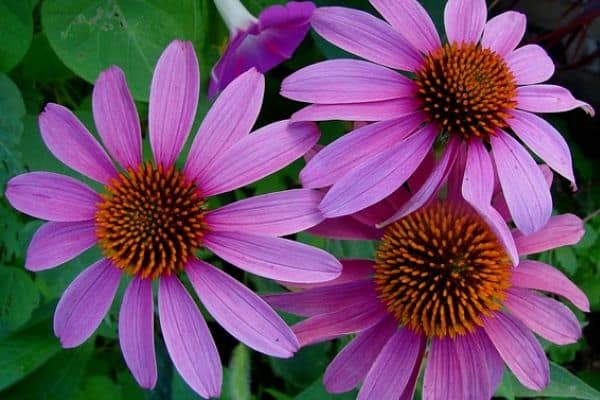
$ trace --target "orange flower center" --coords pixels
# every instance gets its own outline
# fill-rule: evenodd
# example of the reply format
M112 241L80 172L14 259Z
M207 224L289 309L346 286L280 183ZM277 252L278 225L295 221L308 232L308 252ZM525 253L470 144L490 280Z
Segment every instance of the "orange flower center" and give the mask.
M430 115L430 119L438 124L441 130L450 134L459 134L465 139L475 136L485 139L494 134L496 128L505 128L508 111L515 107L516 83L513 75L503 58L492 50L479 47L475 44L448 44L427 56L421 68L416 74L419 96L422 102L422 109Z
M379 298L399 323L427 336L452 337L470 332L482 324L482 316L491 314L502 307L506 289L510 286L511 263L506 253L494 234L477 214L465 206L456 206L446 203L437 203L407 216L387 227L377 251L374 277Z
M204 220L204 199L193 182L189 182L178 170L172 167L165 172L162 167L155 167L148 163L133 170L123 173L106 187L107 193L102 195L103 200L98 206L96 214L96 232L103 254L118 267L142 278L155 278L163 274L168 275L180 271L200 246L206 227Z

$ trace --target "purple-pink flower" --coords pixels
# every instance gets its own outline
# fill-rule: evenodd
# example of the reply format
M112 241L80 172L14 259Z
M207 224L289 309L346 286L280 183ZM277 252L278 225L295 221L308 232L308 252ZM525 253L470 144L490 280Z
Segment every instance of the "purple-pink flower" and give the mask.
M257 19L248 12L239 0L215 0L216 5L230 31L230 40L223 54L212 70L208 92L209 98L224 89L233 79L250 68L254 67L260 72L265 73L291 57L306 35L310 27L309 20L315 8L314 3L307 1L299 2L291 1L284 5L273 5L266 8L261 12Z
M534 333L556 344L574 343L581 335L580 324L571 309L540 292L547 292L564 297L582 311L589 311L588 298L567 277L553 267L538 261L522 259L515 266L492 230L481 216L452 189L446 201L436 200L380 230L376 225L383 217L388 217L410 197L406 188L400 188L391 196L356 214L326 220L311 231L318 234L349 239L379 240L373 259L342 259L343 274L333 281L309 285L289 285L303 288L295 292L269 295L265 297L272 306L307 318L292 327L302 347L350 334L357 334L327 367L323 382L329 392L345 393L361 383L358 399L412 399L421 367L424 359L423 399L490 399L495 392L502 378L505 363L524 386L536 390L542 390L549 382L549 363ZM573 214L552 216L543 228L532 234L524 234L516 229L512 232L520 257L577 242L583 234L583 222Z
M178 277L184 272L204 307L228 332L252 348L272 356L291 357L299 343L282 319L257 295L219 269L196 257L196 251L205 247L228 262L254 274L273 279L301 282L316 282L335 278L340 272L340 263L322 250L279 237L317 225L323 219L317 207L322 195L310 189L289 190L246 199L208 211L205 199L244 186L282 168L304 154L317 142L320 133L312 122L289 125L287 120L276 122L250 133L261 107L264 91L264 77L253 68L237 78L217 99L201 124L182 169L176 163L193 123L199 99L199 63L190 42L174 41L166 48L157 63L151 85L149 108L149 138L154 161L143 162L140 121L122 70L113 66L101 73L94 88L92 103L95 123L103 143L103 148L68 108L49 103L39 119L42 138L51 152L69 167L104 186L100 194L86 184L71 177L49 172L29 172L9 180L5 197L20 212L49 221L36 232L28 248L25 267L35 272L58 266L97 244L105 257L84 270L67 288L57 306L53 327L64 348L76 347L92 335L109 309L123 275L130 278L119 313L119 338L125 361L138 383L145 388L153 388L157 379L154 339L153 280L158 280L158 316L166 347L177 370L194 391L205 397L219 396L223 371L216 346L196 304Z
M481 203L479 193L499 183L516 226L524 233L534 233L546 224L552 212L552 198L538 167L522 143L558 173L575 184L570 152L567 143L557 130L534 113L561 112L580 107L592 115L593 110L589 105L574 98L568 90L559 86L540 83L550 78L554 71L553 62L542 48L536 45L517 46L525 33L526 17L510 10L487 21L486 1L482 0L448 0L443 18L448 42L443 44L429 16L417 0L370 0L387 22L362 11L339 7L324 7L316 10L311 21L313 28L328 41L367 60L341 59L320 62L298 71L284 80L281 93L288 98L313 103L292 116L294 121L317 121L334 119L376 122L355 130L332 143L316 155L301 172L302 185L310 188L331 187L319 208L330 218L354 213L383 199L407 181L436 145L440 144L443 151L430 176L411 201L381 224L388 224L419 208L429 200L443 183L454 164L467 161L462 172L471 181L474 192L462 188L463 196L491 223L499 222L498 214L489 204ZM411 72L410 78L392 69Z

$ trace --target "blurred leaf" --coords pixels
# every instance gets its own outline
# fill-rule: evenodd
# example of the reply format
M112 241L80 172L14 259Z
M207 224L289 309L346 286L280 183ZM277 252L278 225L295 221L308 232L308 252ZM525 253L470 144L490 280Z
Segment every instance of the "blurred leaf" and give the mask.
M21 231L23 227L22 223L18 216L18 212L11 207L6 200L0 198L0 232L2 232L2 236L0 236L0 260L7 262L11 261L16 256L21 253L24 240L21 236Z
M325 250L329 252L338 258L347 258L374 259L376 248L376 242L372 241L362 240L359 241L343 240L326 239L326 243Z
M321 377L324 372L326 366L330 360L329 356L329 352L331 348L331 343L327 342L306 347L301 349L290 359L269 358L271 366L275 374L298 389L306 387Z
M39 399L50 400L56 400L71 399L73 395L79 386L85 371L86 365L89 359L93 349L93 343L90 341L80 347L74 349L64 350L50 359L50 360L32 374L12 387L3 395L5 399L26 400L35 400Z
M73 76L73 72L68 69L59 59L51 47L46 36L42 33L37 33L33 38L31 45L21 64L21 70L23 78L28 80L46 83L60 81L69 78Z
M1 390L25 377L43 364L60 350L60 346L58 340L53 336L51 326L46 322L31 327L25 331L17 332L1 340L0 341L0 377L0 390Z
M86 379L82 389L74 396L74 400L105 400L103 399L119 400L123 398L121 388L107 376L91 376Z
M32 14L35 3L35 0L0 0L0 71L9 71L21 60L26 53L32 39L33 31L33 19Z
M0 266L0 320L11 330L18 328L27 322L31 316L32 311L38 306L40 297L39 291L33 281L24 270L12 267Z
M341 394L333 394L326 391L322 382L322 379L318 379L302 392L293 399L298 400L351 400L355 399L357 394L353 391Z
M20 156L16 151L16 145L19 143L23 129L21 118L25 115L25 106L19 88L4 74L0 72L0 192L4 193L4 185L7 179L17 172L20 168Z
M444 33L443 16L444 8L447 0L420 0L420 2L427 11L429 15L433 21L440 36L443 37Z
M546 350L551 360L559 364L566 364L574 361L576 357L578 351L582 350L585 346L585 340L579 340L578 342L567 345L557 345L551 344Z
M251 399L250 380L250 370L251 366L250 361L250 353L248 348L244 345L240 343L233 350L229 366L229 375L226 383L229 388L230 398L233 400L247 400Z
M572 248L564 246L556 249L553 252L554 259L556 260L556 265L566 272L569 275L573 275L577 271L578 263L577 259L574 252Z
M101 71L114 63L124 70L131 90L135 99L144 101L148 99L151 76L158 57L169 42L177 38L193 41L199 49L203 46L206 22L202 15L207 2L194 0L151 0L147 1L135 0L130 1L116 0L108 2L101 0L45 0L42 6L42 23L49 41L59 58L78 75L90 82L94 82Z
M258 14L267 7L276 4L283 4L287 2L287 0L242 0L242 2L252 14L258 17Z

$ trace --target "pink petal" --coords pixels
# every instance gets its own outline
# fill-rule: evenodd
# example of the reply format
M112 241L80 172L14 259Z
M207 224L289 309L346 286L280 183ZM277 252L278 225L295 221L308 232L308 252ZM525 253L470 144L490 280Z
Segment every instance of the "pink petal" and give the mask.
M209 169L205 171L204 179L197 181L204 196L210 196L230 191L256 181L283 168L306 153L318 141L320 133L316 125L309 122L294 123L284 120L265 126L239 141L215 160Z
M328 392L335 393L342 393L350 390L360 383L364 379L375 360L386 343L398 328L396 322L392 317L388 317L372 327L362 332L339 352L327 368L324 375L323 382Z
M594 116L594 109L587 103L581 101L574 98L570 91L563 87L554 85L541 84L539 85L522 86L517 88L517 108L527 111L544 113L545 112L562 112L571 110L581 107L589 116Z
M363 279L335 285L331 285L294 292L269 294L263 297L271 306L285 312L307 317L334 312L337 310L355 305L364 301L364 298L376 297L375 286L373 280L367 280Z
M350 214L365 208L381 200L393 192L409 178L423 160L431 148L438 132L436 127L429 125L414 133L408 138L396 144L389 149L371 158L345 175L330 189L321 203L320 208L324 215L329 218Z
M222 367L215 343L199 310L192 298L178 279L174 276L162 276L159 281L158 303L160 324L166 347L176 369L187 384L196 392L205 398L214 397L219 397L222 380Z
M289 288L302 288L306 289L331 286L351 282L358 280L367 279L372 275L374 271L373 267L374 261L370 260L356 259L342 259L340 261L343 267L340 275L334 279L329 281L313 283L296 283L280 281L283 285Z
M185 143L193 123L198 102L200 83L200 76L198 63L192 43L175 40L165 49L159 59L155 68L150 89L149 114L148 121L150 142L155 160L167 169L174 163Z
M154 343L154 320L152 285L152 281L148 279L140 279L134 276L125 292L119 314L119 340L123 356L129 369L140 386L146 389L152 389L156 385L157 377L157 367Z
M71 177L49 172L32 172L19 175L8 181L5 195L12 206L18 210L33 217L59 222L67 222L88 221L95 218L96 204L102 200L90 187Z
M516 245L520 255L526 255L538 253L556 248L561 246L577 244L585 232L582 220L573 214L563 214L551 217L547 224L541 230L529 235L525 235L518 231L513 233Z
M109 157L97 141L71 111L64 107L53 103L48 103L39 117L40 132L43 140L48 148L57 159L74 170L81 173L90 178L102 183L106 184L118 174Z
M436 195L440 187L447 176L455 160L457 151L461 140L453 136L450 140L440 159L422 185L410 198L407 202L390 217L378 225L384 226L394 222L420 208L426 204L432 197Z
M431 53L441 47L440 38L434 25L426 10L415 0L371 0L370 2L377 10L391 25L395 29L403 36L408 43L416 49L425 54Z
M235 144L248 135L257 119L263 101L264 89L264 76L252 68L235 79L220 95L211 107L204 119L192 144L184 169L186 176L190 179L201 177L211 166L219 156L228 150Z
M292 331L268 304L250 290L225 273L209 264L199 260L193 260L188 263L185 270L202 303L217 322L228 332L242 342L254 349L271 356L289 358L297 350L299 345Z
M100 74L95 84L92 96L92 104L94 121L101 137L106 147L123 168L137 168L142 162L141 128L139 118L135 104L126 82L123 71L119 67L111 66Z
M57 305L54 318L54 334L59 337L61 343L64 348L70 348L78 346L88 339L98 327L110 307L118 287L122 272L106 259L102 259L86 269L68 286Z
M485 0L449 0L446 5L444 12L444 24L449 43L477 43L483 32L487 17L487 10Z
M516 225L523 233L530 234L542 228L549 220L552 210L552 199L543 175L535 162L520 143L504 132L499 130L497 134L491 136L490 141L500 183L509 209Z
M413 97L405 97L401 98L363 103L335 104L312 104L298 111L292 115L291 121L325 121L332 120L355 121L380 121L398 118L414 113L420 106L420 101Z
M548 80L554 73L555 68L554 63L543 48L537 45L530 44L521 47L506 56L506 61L515 78L518 85L525 85L536 84Z
M450 201L463 201L462 188L462 182L463 182L467 156L468 147L468 143L464 142L458 147L454 163L447 177L447 199Z
M462 379L459 361L456 348L452 338L444 338L432 337L428 359L425 369L423 385L423 399L437 399L460 400L465 399L467 394L462 387Z
M324 218L318 209L318 205L324 195L320 191L308 189L295 189L247 198L219 208L206 214L205 221L212 231L245 231L257 234L273 236L282 236L305 230L320 223Z
M486 355L486 351L481 342L474 333L469 333L465 335L458 335L454 338L453 343L460 368L460 374L462 378L462 388L465 398L474 399L488 399L494 392L490 383L490 374L486 373L489 367Z
M488 21L485 25L481 42L482 47L491 49L499 55L504 57L511 53L519 43L523 37L525 32L527 23L525 14L513 11L508 11L494 17Z
M390 26L383 21L366 12L343 7L322 7L315 10L311 22L313 28L328 41L343 49L373 62L396 69L414 71L421 65L422 59L415 49L410 46L401 34L397 32Z
M580 289L561 272L557 269L549 265L537 261L529 260L523 260L512 272L511 281L514 286L529 289L541 290L562 296L572 302L576 307L585 312L589 312L590 308L588 299L584 292Z
M370 369L360 390L357 399L363 400L374 399L389 399L398 398L403 393L409 382L413 371L414 365L420 360L419 356L424 348L426 343L426 337L415 333L409 329L401 329L394 333L384 346Z
M28 270L35 271L40 271L55 267L74 258L94 245L97 240L95 232L95 225L93 221L81 221L79 222L49 222L43 225L37 230L32 238L27 251L25 266Z
M285 281L310 283L331 280L338 276L341 271L341 266L337 260L328 253L320 249L287 239L268 237L238 232L209 232L203 238L205 245L216 254L225 260L238 267L254 274L268 278Z
M342 216L344 217L331 218L327 219L311 228L306 231L314 235L333 239L346 240L377 240L382 236L383 231L367 225L359 221L352 216Z
M357 129L341 137L317 153L300 173L300 179L304 187L316 188L330 186L339 181L346 175L372 158L377 156L396 144L404 140L423 122L424 116L418 112L411 115L391 120L374 123Z
M477 342L485 357L486 363L485 369L488 373L489 383L489 392L487 398L491 398L501 383L504 371L504 362L493 344L483 329L478 328L476 331L469 336L471 341Z
M551 342L562 345L574 343L581 337L582 332L578 320L570 309L556 300L540 295L533 291L513 287L508 290L508 294L504 304L510 311L515 316L527 327L542 337Z
M363 331L373 326L389 315L383 304L374 296L373 298L363 298L363 302L355 304L349 307L337 310L331 313L321 314L307 319L293 326L293 330L297 337L299 342L302 347L322 341L349 334Z
M544 120L531 113L513 110L511 118L507 120L510 126L522 141L551 168L575 184L572 162L570 151L567 143L560 133L554 127Z
M281 95L298 101L325 104L343 104L364 103L395 99L413 96L416 91L416 86L411 80L396 72L382 66L361 60L343 59L337 59L316 63L303 68L289 76L282 82Z
M547 386L549 381L549 364L542 348L533 335L522 323L510 316L501 312L496 312L493 317L485 318L484 329L505 362L521 383L528 388L535 390L541 390Z

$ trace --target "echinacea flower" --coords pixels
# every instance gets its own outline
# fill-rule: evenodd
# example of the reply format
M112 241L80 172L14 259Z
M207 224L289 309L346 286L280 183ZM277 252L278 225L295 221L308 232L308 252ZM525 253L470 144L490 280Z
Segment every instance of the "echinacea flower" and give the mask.
M307 1L299 2L291 1L284 5L273 5L264 9L257 18L250 14L239 0L215 0L215 4L230 32L230 40L224 52L212 70L208 93L209 97L224 89L234 78L254 66L259 72L265 73L291 57L306 35L310 27L309 20L315 8L314 3Z
M589 105L574 98L568 90L559 86L539 83L549 79L554 71L553 62L542 48L536 45L517 46L525 33L526 17L510 10L486 22L487 10L485 0L449 0L445 6L444 19L447 43L442 42L429 16L417 0L369 0L388 23L365 12L341 7L324 7L316 10L311 21L313 28L328 41L367 60L340 59L321 62L298 71L283 81L281 94L291 99L313 103L295 114L291 120L314 121L335 119L376 122L355 130L332 143L312 159L299 175L304 186L311 188L332 186L319 207L328 218L350 214L380 201L406 182L437 142L443 145L443 152L430 177L407 205L381 224L388 224L417 209L430 199L442 183L461 152L473 158L483 151L491 153L495 170L514 223L525 234L533 233L545 225L552 212L552 199L534 160L519 140L557 172L575 184L571 158L567 143L557 130L534 113L561 112L580 107L592 115L593 110ZM483 217L491 221L498 220L497 215L489 205L475 205ZM484 180L475 183L476 190L495 186L496 178L492 170ZM473 204L472 193L463 193L466 200ZM410 78L392 69L411 72Z
M473 208L456 195L444 201L436 200L380 230L374 226L382 214L391 215L405 194L402 187L399 192L356 215L327 220L315 231L353 238L364 238L380 240L373 260L359 259L341 260L344 267L341 277L323 284L307 285L300 291L266 296L267 301L276 308L308 318L292 327L302 346L350 334L357 334L329 365L324 376L324 384L328 391L335 393L347 392L361 383L358 399L412 399L420 369L424 359L423 400L490 399L500 383L505 363L522 384L534 390L542 390L549 382L549 365L543 350L532 332L551 342L559 344L574 343L581 335L580 323L570 309L556 300L540 293L547 292L565 297L581 310L589 311L589 303L584 293L555 268L542 262L522 259L516 267L488 225ZM583 222L573 214L551 216L547 226L528 236L515 229L513 234L520 255L524 256L577 242L583 234Z
M316 208L322 196L314 191L303 189L285 191L246 199L212 210L206 210L206 198L244 186L279 169L303 155L318 140L319 132L312 123L288 125L288 121L276 122L249 134L262 105L265 78L253 68L239 77L218 98L201 123L183 168L175 164L194 121L199 93L199 65L191 43L174 41L166 48L157 63L151 85L149 108L149 136L154 162L142 160L140 121L122 70L113 66L101 73L94 88L92 105L95 123L108 154L71 111L57 104L48 104L39 119L42 138L51 152L67 166L104 186L100 193L74 178L49 172L30 172L9 180L5 196L17 210L48 221L35 233L28 249L25 265L31 271L47 270L67 261L96 244L105 256L82 272L65 291L57 305L53 329L65 348L78 346L93 334L111 305L122 276L131 276L119 313L119 339L125 361L140 386L151 389L158 379L154 345L153 279L158 281L158 315L165 344L177 370L194 391L205 397L219 396L223 372L216 346L196 304L178 277L185 273L204 307L226 330L253 349L278 357L290 357L298 347L297 340L281 318L259 297L224 272L195 257L197 249L207 248L228 262L254 274L270 278L313 283L337 277L341 265L327 252L278 237L310 227L323 219ZM118 170L110 156L122 167Z

